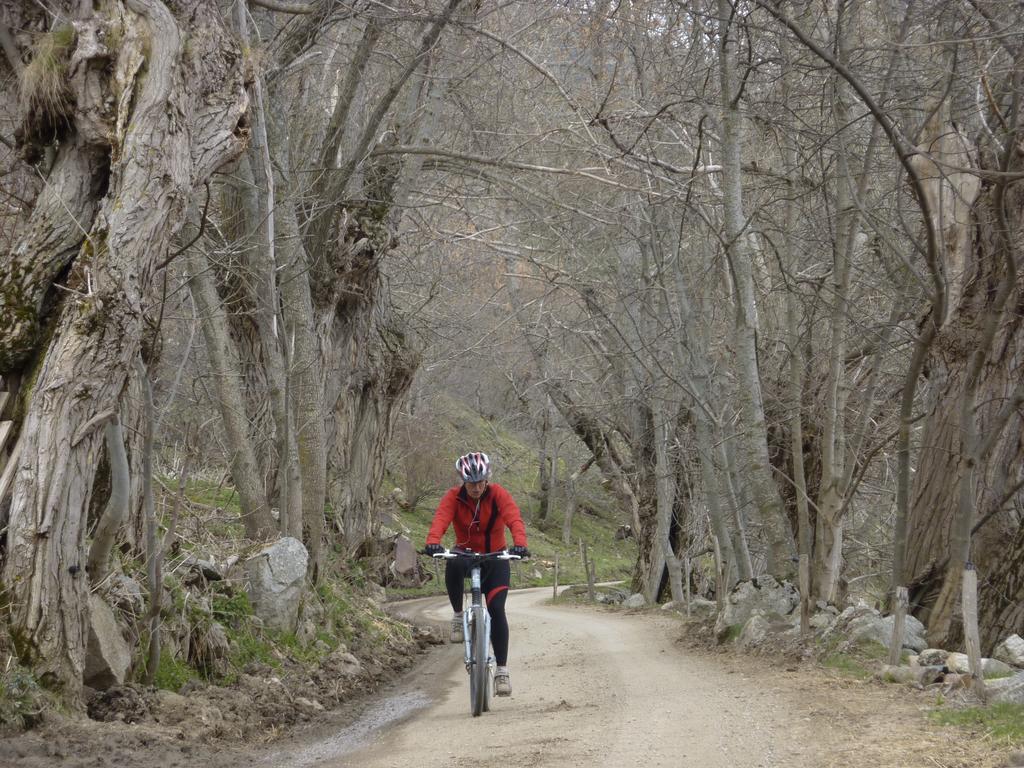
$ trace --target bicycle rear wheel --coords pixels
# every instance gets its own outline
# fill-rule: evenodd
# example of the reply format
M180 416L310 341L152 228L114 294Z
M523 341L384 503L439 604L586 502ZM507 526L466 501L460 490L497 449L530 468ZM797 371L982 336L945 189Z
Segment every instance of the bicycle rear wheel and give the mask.
M472 656L470 674L471 711L473 716L479 716L487 707L488 690L487 679L487 657L488 641L484 616L484 608L480 605L473 605L472 610L471 644Z

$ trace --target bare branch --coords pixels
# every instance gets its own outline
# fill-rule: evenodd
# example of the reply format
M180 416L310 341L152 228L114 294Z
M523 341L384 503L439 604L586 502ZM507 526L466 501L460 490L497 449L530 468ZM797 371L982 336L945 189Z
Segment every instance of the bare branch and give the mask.
M252 4L275 12L300 15L314 13L317 9L316 3L303 3L293 4L276 0L249 0Z
M552 166L546 166L465 153L452 152L434 147L424 147L402 145L393 147L376 149L372 155L395 154L417 154L444 158L461 161L468 163L517 170L537 172L586 178L602 184L661 197L668 196L644 188L631 186L612 178L581 169ZM692 171L694 176L720 172L721 166L716 165L698 166Z

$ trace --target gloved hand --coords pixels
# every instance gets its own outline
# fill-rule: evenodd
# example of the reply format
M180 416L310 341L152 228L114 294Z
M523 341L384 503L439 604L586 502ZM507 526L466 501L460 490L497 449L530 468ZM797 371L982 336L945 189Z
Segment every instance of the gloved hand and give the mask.
M526 546L514 545L509 551L510 554L524 559L530 557L529 551Z
M432 557L437 554L441 554L445 551L444 547L440 544L426 544L424 549L424 553Z

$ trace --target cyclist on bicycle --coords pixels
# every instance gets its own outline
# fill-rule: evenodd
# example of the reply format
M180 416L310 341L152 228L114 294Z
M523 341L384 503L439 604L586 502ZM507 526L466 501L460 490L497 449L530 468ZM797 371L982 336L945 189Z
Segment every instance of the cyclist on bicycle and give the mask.
M509 549L510 554L528 557L526 530L519 509L509 492L499 484L489 482L491 467L489 457L483 452L472 452L460 457L455 463L462 483L449 489L439 503L426 539L425 551L429 556L444 551L441 541L449 526L454 525L456 547L479 553L499 552L506 548L505 528L511 530L514 546ZM510 567L508 561L490 560L482 565L481 583L491 621L491 643L494 650L496 665L494 682L496 695L507 696L512 693L507 663L509 643L509 627L505 612L505 604L510 582ZM468 573L467 562L457 559L451 559L446 562L445 583L454 614L451 623L451 643L463 642L462 616L464 583Z

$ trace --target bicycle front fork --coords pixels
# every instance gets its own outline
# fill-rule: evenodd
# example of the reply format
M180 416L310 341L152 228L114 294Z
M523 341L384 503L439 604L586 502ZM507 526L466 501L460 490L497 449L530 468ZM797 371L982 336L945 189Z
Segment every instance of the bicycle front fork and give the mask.
M481 572L477 567L471 571L471 578L472 600L469 609L464 609L462 618L463 626L464 650L464 659L467 672L471 673L473 661L472 636L474 607L478 605L482 608L481 613L483 620L482 630L489 641L490 627L490 618L482 599ZM488 657L485 661L490 664L492 658Z

